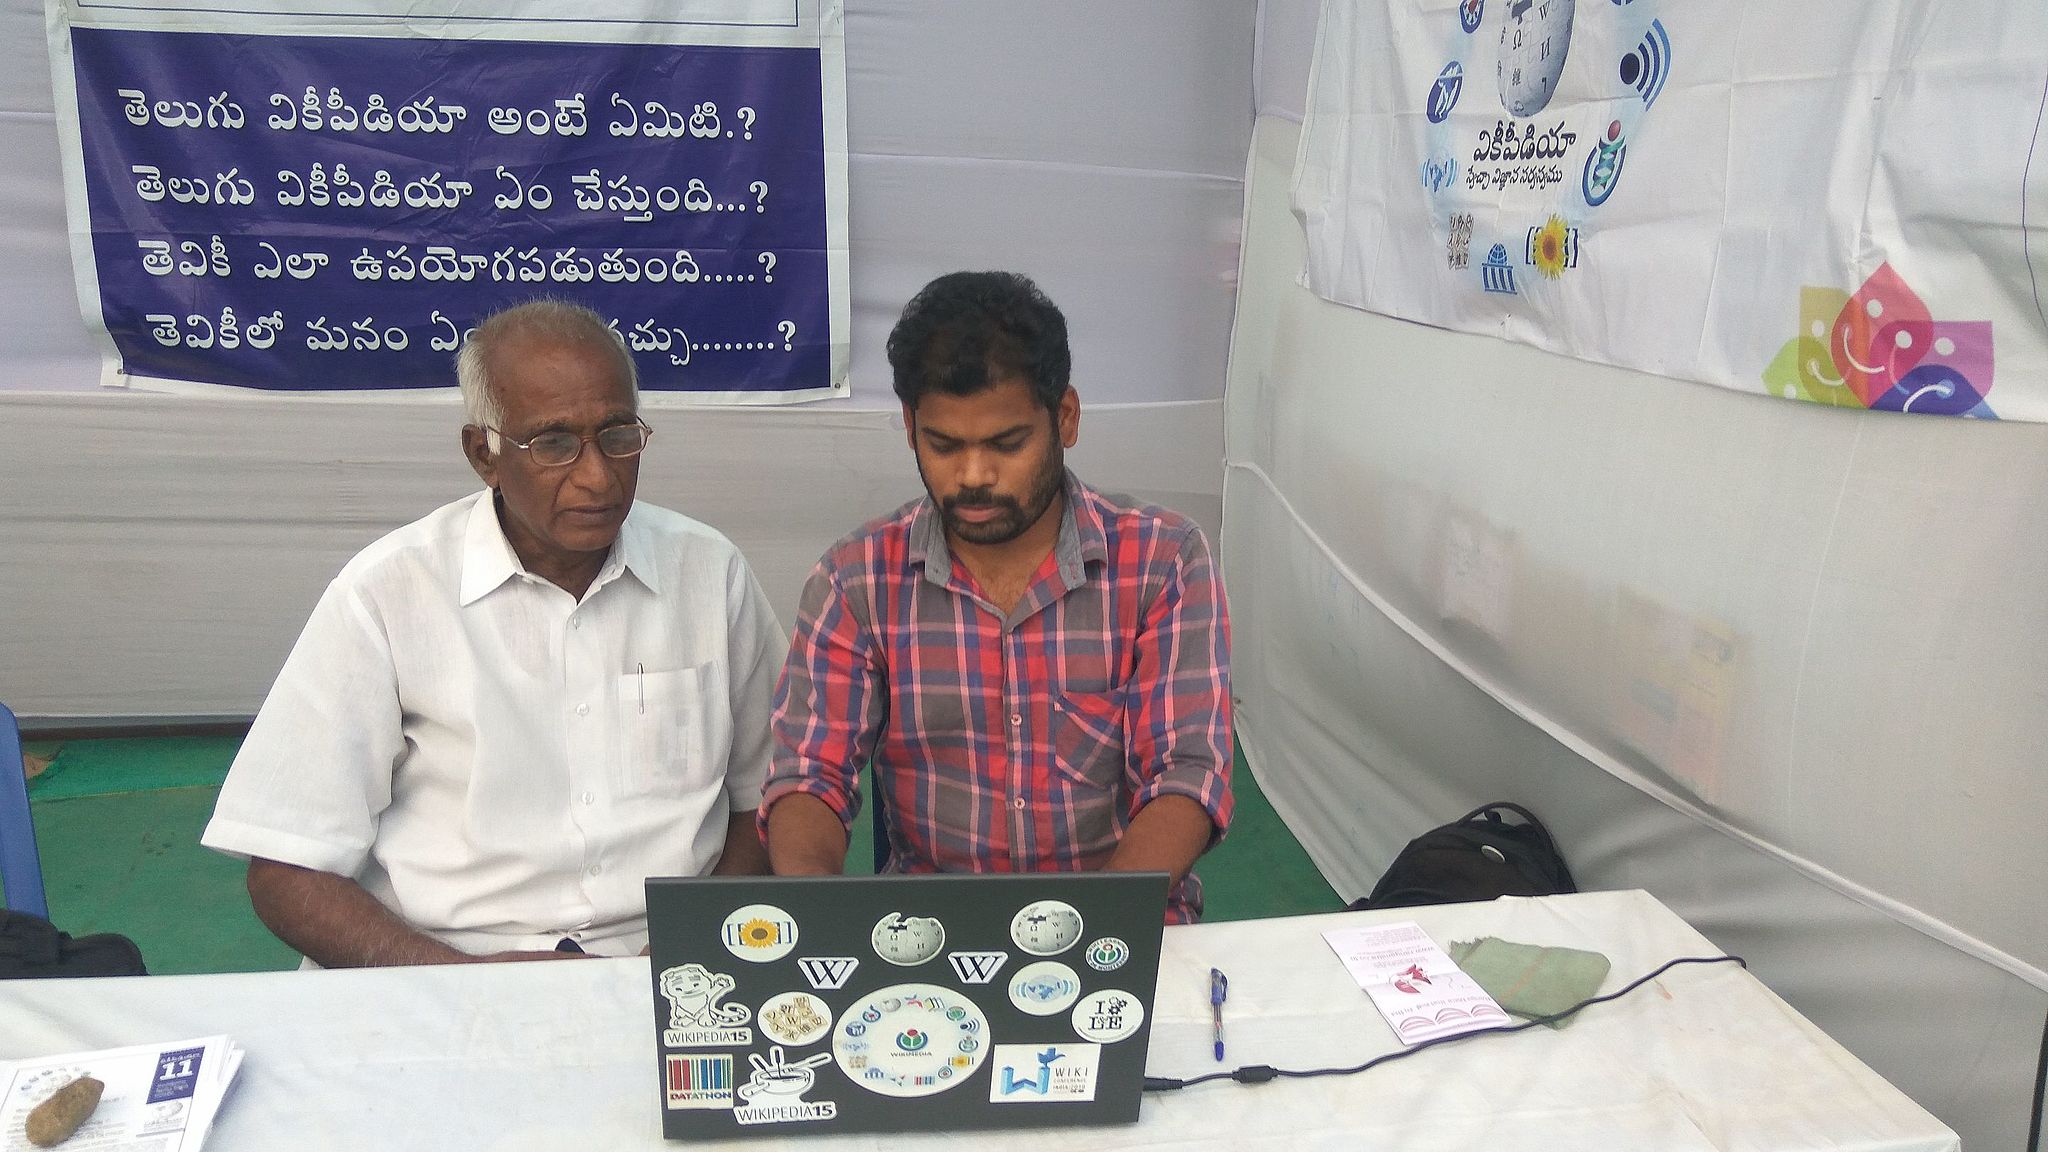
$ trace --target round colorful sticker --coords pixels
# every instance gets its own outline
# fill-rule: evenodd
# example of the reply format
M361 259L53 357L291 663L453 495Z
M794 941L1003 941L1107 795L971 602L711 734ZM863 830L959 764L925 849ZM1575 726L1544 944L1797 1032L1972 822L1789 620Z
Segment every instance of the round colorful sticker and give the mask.
M877 955L889 962L901 966L912 966L924 963L938 955L945 942L944 926L937 919L925 917L906 917L893 911L877 923L871 934L871 943Z
M1039 1016L1052 1016L1064 1011L1074 1004L1080 993L1079 977L1071 967L1056 961L1039 961L1022 967L1009 982L1009 993L1012 1003L1023 1012Z
M768 904L752 904L737 909L725 919L721 937L728 950L737 958L758 963L772 962L787 955L796 945L798 938L798 925L784 910Z
M1114 1043L1136 1034L1146 1017L1143 1003L1128 992L1113 989L1095 992L1083 997L1075 1007L1071 1017L1074 1030L1082 1039L1104 1043Z
M1072 947L1081 937L1083 922L1079 912L1072 906L1059 900L1041 900L1025 906L1012 918L1011 935L1014 943L1025 952L1039 956L1055 955Z
M1130 948L1126 942L1117 937L1102 937L1088 945L1086 957L1089 966L1098 971L1113 971L1123 966L1130 956Z
M794 1046L808 1045L822 1039L831 1027L830 1007L820 998L804 991L789 991L772 997L762 1005L755 1019L762 1032L778 1043Z
M967 1080L988 1056L990 1039L986 1018L974 1003L953 990L926 984L902 984L879 989L850 1005L833 1026L832 1055L841 1071L858 1086L880 1095L903 1098L930 1096Z

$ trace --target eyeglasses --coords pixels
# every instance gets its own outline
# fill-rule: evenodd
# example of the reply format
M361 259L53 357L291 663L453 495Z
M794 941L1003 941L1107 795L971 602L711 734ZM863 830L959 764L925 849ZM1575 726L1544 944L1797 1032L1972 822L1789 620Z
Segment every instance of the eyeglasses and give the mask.
M485 425L486 431L496 434L513 447L528 451L533 463L544 466L568 466L579 460L585 443L593 441L604 456L615 459L626 459L640 455L654 431L642 422L605 427L593 436L582 436L566 431L553 431L541 433L523 443L513 439L498 429Z

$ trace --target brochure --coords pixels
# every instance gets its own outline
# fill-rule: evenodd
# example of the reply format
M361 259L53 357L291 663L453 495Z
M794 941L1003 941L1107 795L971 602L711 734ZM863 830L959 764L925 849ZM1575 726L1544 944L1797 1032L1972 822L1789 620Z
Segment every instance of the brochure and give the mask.
M1432 1039L1511 1023L1504 1010L1413 921L1335 929L1323 933L1327 941L1403 1043L1411 1045Z
M66 1085L88 1074L105 1085L99 1104L74 1134L57 1146L63 1152L199 1152L242 1059L242 1050L226 1035L0 1063L0 1152L43 1152L27 1140L26 1126L30 1112Z

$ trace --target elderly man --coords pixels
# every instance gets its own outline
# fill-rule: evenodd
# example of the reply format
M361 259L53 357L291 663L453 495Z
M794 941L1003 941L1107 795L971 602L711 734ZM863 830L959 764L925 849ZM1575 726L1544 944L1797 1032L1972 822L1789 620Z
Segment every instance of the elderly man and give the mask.
M1097 493L1065 470L1063 452L1078 440L1079 401L1069 382L1071 360L1063 315L1027 278L1007 273L956 273L931 282L909 303L887 343L895 384L926 496L868 524L829 550L810 577L777 699L775 759L762 806L765 839L778 874L830 873L841 869L860 769L871 763L886 810L891 867L905 871L1162 870L1174 876L1165 917L1183 923L1199 917L1202 893L1190 866L1226 830L1231 812L1227 610L1202 532L1181 515Z
M652 431L638 419L634 363L616 333L585 308L544 300L490 317L467 340L456 365L466 410L462 449L488 490L449 504L369 545L327 587L236 757L203 842L249 860L248 886L257 915L283 940L323 967L633 954L646 944L643 880L650 875L766 871L753 817L768 762L768 707L783 645L779 624L742 556L718 531L635 498L639 459Z

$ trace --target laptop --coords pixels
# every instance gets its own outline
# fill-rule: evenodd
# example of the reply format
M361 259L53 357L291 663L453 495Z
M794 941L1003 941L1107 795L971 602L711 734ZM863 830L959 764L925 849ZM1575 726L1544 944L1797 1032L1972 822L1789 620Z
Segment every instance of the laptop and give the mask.
M664 1136L671 1139L1116 1124L1138 1119L1169 877L1163 872L852 876L652 878L646 884Z

